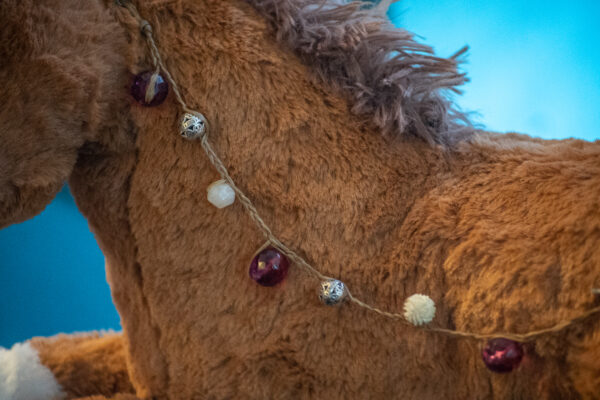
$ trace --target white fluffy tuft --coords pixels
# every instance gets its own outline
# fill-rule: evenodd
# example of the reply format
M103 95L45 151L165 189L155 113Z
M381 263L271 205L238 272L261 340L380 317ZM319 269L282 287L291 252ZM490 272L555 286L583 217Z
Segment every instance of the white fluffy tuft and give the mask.
M415 294L406 299L404 306L404 316L408 322L417 326L431 322L435 315L436 309L434 301L428 296L420 294Z
M9 350L0 347L0 400L56 400L64 398L64 394L54 376L48 368L41 364L36 350L28 343L16 344Z

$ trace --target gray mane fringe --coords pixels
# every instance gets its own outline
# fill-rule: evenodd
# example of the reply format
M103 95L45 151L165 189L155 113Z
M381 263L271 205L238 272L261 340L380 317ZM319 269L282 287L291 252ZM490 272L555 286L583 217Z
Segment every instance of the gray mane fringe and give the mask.
M373 7L371 3L357 1L345 4L337 0L247 0L273 24L279 40L290 46L301 58L303 62L312 67L323 81L348 94L355 114L372 116L372 120L386 135L401 136L416 136L432 144L444 144L455 141L451 139L471 126L465 114L458 110L448 98L448 91L460 93L455 87L467 82L465 74L458 71L461 56L467 51L465 47L449 58L436 57L431 47L416 42L411 32L393 27L382 12L383 7ZM391 2L384 1L386 7Z

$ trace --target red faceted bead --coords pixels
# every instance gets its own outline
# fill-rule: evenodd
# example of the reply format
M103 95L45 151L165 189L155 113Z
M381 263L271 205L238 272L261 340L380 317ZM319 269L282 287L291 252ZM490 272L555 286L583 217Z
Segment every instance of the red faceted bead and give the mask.
M163 103L167 96L168 92L168 83L160 74L158 75L154 85L154 94L150 101L147 101L146 96L153 73L152 71L146 71L135 75L131 89L131 94L137 102L144 106L151 107L157 106Z
M249 274L252 279L261 285L266 286L273 286L283 281L287 275L289 266L289 261L286 256L276 249L272 247L267 247L258 253L252 260L249 270Z
M496 338L488 341L482 352L482 357L487 368L494 372L501 373L505 373L510 372L519 366L523 358L524 352L523 347L520 343L504 338Z

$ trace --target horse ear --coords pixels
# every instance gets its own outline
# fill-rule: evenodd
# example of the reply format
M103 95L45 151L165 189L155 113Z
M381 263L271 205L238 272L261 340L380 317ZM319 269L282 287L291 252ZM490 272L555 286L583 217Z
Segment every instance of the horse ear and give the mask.
M98 141L98 132L106 129L106 121L114 117L115 92L121 89L115 76L124 77L124 63L118 47L125 39L118 40L122 32L113 33L116 21L99 2L90 1L91 7L71 1L53 2L58 7L44 7L29 0L7 0L0 3L0 55L0 80L2 87L0 94L0 228L12 223L20 222L37 214L51 201L70 176L77 161L79 149L88 141ZM89 21L90 26L78 26L78 21Z

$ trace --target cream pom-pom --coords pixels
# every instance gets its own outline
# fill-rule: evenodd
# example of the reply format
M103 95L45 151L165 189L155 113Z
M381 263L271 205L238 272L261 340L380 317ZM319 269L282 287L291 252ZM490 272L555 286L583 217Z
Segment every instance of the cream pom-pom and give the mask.
M0 399L5 400L35 400L62 399L65 397L60 385L51 370L40 362L38 351L28 342L15 344L10 350L0 347Z
M435 315L436 309L434 301L429 296L420 294L415 294L406 299L404 306L404 316L407 321L416 326L428 323L432 321Z

